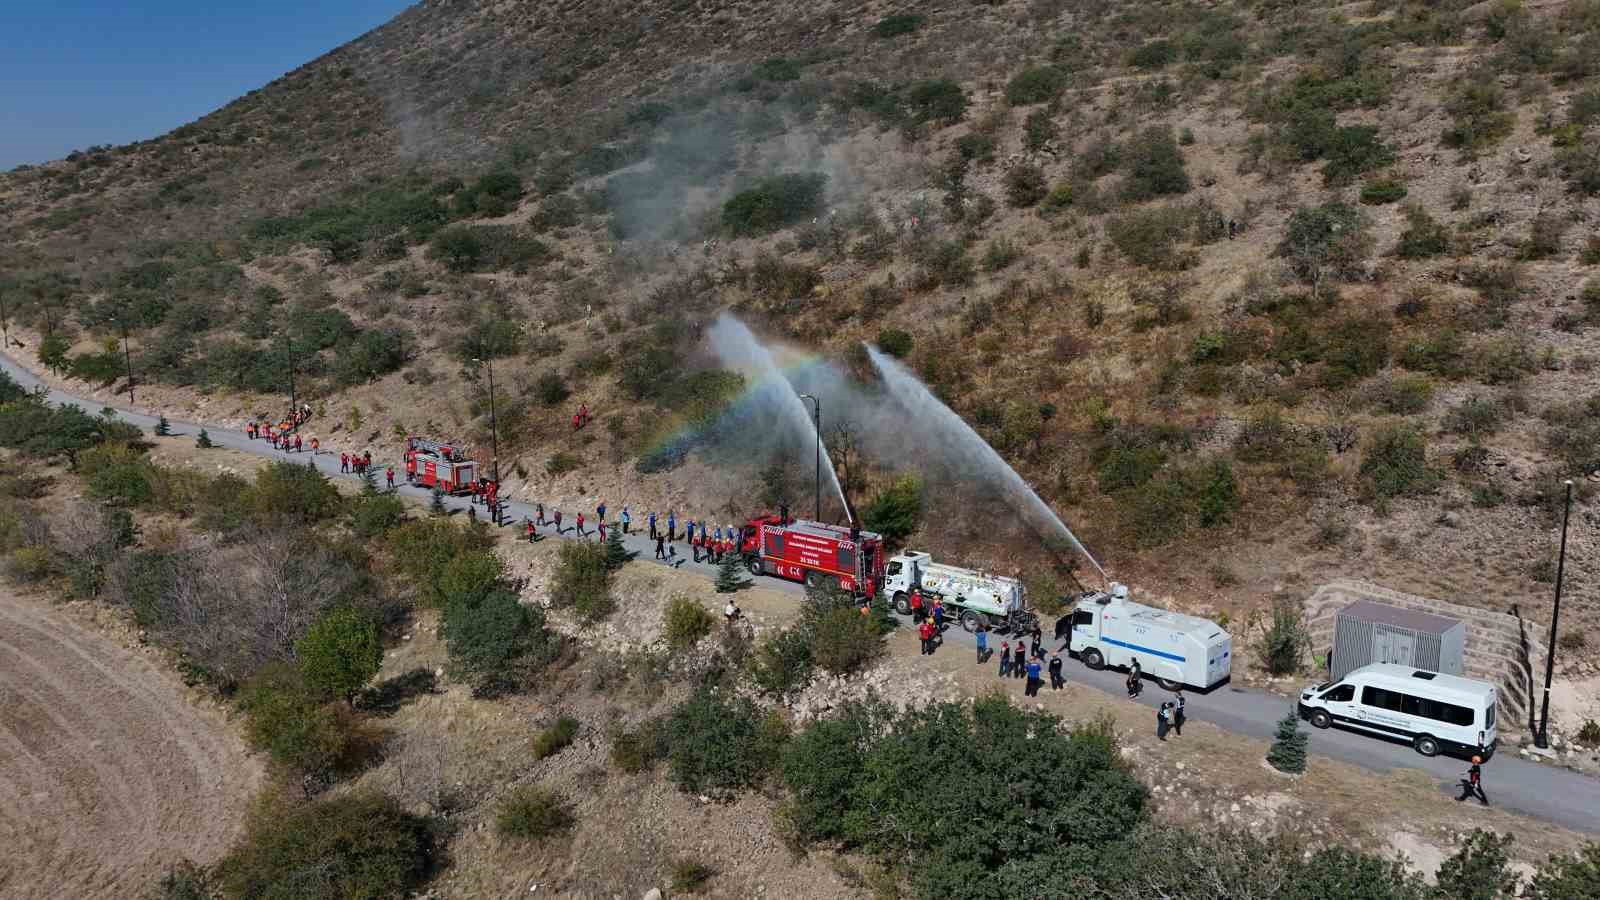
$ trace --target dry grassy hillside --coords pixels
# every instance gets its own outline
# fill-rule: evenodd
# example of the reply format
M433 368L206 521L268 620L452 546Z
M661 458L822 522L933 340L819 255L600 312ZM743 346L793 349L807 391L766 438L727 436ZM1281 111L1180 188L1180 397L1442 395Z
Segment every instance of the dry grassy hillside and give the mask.
M432 2L170 135L0 175L0 275L23 353L75 380L114 391L123 371L104 343L127 325L143 395L231 420L281 405L291 365L330 442L389 447L407 429L461 433L487 445L487 394L474 359L495 358L502 446L523 495L732 511L753 504L764 458L733 467L659 452L667 438L712 421L742 385L716 372L701 333L721 308L866 377L861 339L900 355L1044 494L1115 573L1148 592L1231 610L1344 573L1462 602L1545 615L1561 477L1579 481L1568 586L1576 598L1571 649L1596 627L1590 473L1600 461L1600 240L1591 236L1600 206L1600 3L1128 3L720 4ZM958 490L931 478L920 542L960 558L1045 572L1037 542L1000 530ZM897 473L920 468L915 451L856 462L852 501L864 505ZM805 455L766 480L805 497ZM574 435L564 422L580 399L597 412L597 426Z

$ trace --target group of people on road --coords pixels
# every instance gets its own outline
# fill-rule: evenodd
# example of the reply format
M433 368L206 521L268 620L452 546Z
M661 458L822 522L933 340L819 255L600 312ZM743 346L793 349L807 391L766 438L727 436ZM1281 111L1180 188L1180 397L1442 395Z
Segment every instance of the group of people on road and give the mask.
M341 452L340 457L341 474L348 474L365 475L372 467L372 452L368 450L361 454Z

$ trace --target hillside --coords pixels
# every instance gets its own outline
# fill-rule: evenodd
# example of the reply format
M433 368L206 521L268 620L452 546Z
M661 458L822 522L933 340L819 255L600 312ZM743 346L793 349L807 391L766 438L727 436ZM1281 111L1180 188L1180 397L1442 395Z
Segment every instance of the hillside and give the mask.
M1143 592L1238 615L1341 574L1546 621L1561 477L1577 477L1580 495L1568 572L1574 650L1598 624L1588 474L1600 460L1600 241L1591 236L1600 204L1600 3L942 3L916 5L432 2L169 135L0 175L0 273L19 354L102 391L122 390L121 329L126 325L141 398L231 421L283 408L291 373L328 445L393 452L406 430L450 434L489 446L489 404L479 359L495 360L500 449L515 495L591 507L596 499L733 516L766 499L809 499L810 454L767 443L718 442L716 423L752 385L724 372L703 331L729 308L803 364L824 360L870 383L863 339L901 357L1043 495L1111 571ZM1068 572L985 491L984 478L931 469L916 446L894 446L895 423L852 420L842 481L859 508L907 471L923 473L928 514L912 539L954 559L1030 572L1041 596ZM583 401L601 426L574 433L566 421Z

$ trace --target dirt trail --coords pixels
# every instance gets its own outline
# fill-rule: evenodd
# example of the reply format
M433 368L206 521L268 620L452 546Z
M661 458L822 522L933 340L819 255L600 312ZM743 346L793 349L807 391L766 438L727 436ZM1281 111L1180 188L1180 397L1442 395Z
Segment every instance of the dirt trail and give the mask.
M181 682L170 671L71 620L66 612L0 589L0 848L0 897L126 897L140 894L167 864L182 858L213 862L237 835L246 806L261 782L261 769L219 711L191 703Z

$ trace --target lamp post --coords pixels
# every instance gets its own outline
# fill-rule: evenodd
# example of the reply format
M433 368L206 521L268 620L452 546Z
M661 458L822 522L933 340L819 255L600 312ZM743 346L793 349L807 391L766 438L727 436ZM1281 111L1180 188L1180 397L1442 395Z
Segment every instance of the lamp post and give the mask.
M815 516L817 521L821 522L820 508L820 400L814 396L807 394L803 394L800 399L813 401L814 409L814 432L816 437Z
M491 420L492 462L492 478L498 491L499 480L498 461L497 424L495 394L492 367L492 363L482 359L474 358L474 362L482 365L487 369ZM499 511L498 507L491 511L494 523L499 526Z
M1547 646L1546 670L1539 726L1535 741L1536 746L1542 749L1548 748L1548 718L1550 694L1553 675L1553 662L1557 641L1557 630L1564 575L1564 563L1573 486L1572 479L1564 481L1565 493L1560 549L1555 584L1554 603Z
M131 365L131 353L129 349L127 324L124 317L118 316L113 319L120 327L125 359L126 373L130 405L134 404L135 400L134 383L134 377Z

